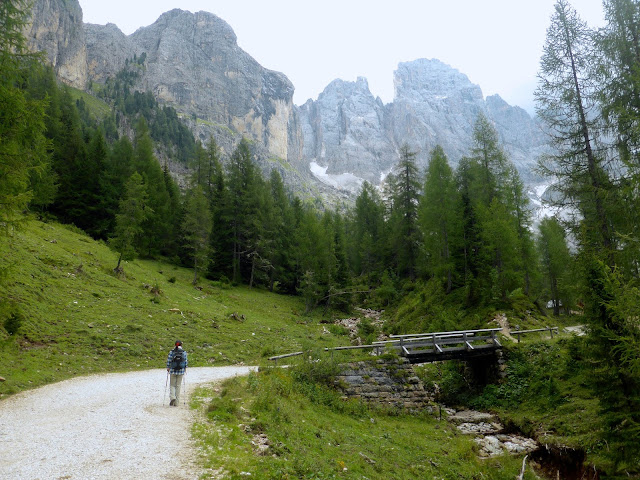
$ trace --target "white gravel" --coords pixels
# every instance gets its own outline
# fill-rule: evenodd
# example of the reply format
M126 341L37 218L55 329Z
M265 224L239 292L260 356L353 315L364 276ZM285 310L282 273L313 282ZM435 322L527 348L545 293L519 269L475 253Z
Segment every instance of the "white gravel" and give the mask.
M0 402L0 478L16 480L166 479L177 480L197 479L201 473L195 462L195 450L190 435L190 426L193 418L188 406L188 395L197 384L213 382L238 375L248 374L252 367L197 367L188 369L186 377L187 406L183 404L184 389L180 407L168 407L168 392L164 396L167 373L162 369L148 371L80 377L18 394Z

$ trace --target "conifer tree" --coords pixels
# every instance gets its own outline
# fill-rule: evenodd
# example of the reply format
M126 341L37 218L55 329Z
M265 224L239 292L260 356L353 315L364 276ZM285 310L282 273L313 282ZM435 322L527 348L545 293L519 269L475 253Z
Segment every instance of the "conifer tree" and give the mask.
M598 32L596 44L600 53L598 68L598 78L602 80L598 90L599 106L606 122L607 132L607 140L611 142L608 160L615 165L607 168L617 171L619 176L616 188L617 198L614 202L618 208L612 213L616 216L616 236L624 238L640 238L640 196L637 189L640 184L640 3L636 0L605 0L603 4L607 25ZM640 269L636 260L640 255L640 242L632 242L624 241L624 249L618 249L616 268L624 269L625 275L640 278Z
M83 187L80 191L84 205L84 213L80 213L85 219L79 218L77 225L95 238L106 239L111 228L113 219L108 216L107 200L106 196L109 189L106 167L109 154L109 150L101 128L92 132L87 151L86 163L83 170L83 176L77 179L82 183Z
M197 185L188 193L185 203L185 214L182 223L182 231L186 249L190 252L190 256L193 263L194 273L193 284L197 285L198 275L198 271L206 271L209 260L209 255L210 243L209 238L212 227L211 213L209 207L209 203L201 187Z
M459 195L459 202L456 209L458 213L457 217L462 219L460 229L460 238L461 244L455 254L457 268L462 270L467 304L472 305L478 303L478 295L477 280L480 269L480 263L479 254L481 247L479 219L476 212L473 191L474 174L475 170L473 161L464 156L459 163L456 172L456 182Z
M633 125L634 99L625 95L634 89L634 78L638 67L629 69L625 87L617 92L610 82L604 91L600 88L603 72L594 70L599 52L593 34L565 0L557 0L541 62L540 84L536 92L537 112L550 131L556 153L548 156L541 166L542 171L557 179L556 194L565 205L573 206L579 214L573 223L579 250L579 261L583 274L585 317L589 323L590 347L594 383L606 425L606 439L618 473L624 472L625 467L640 460L640 387L637 374L630 366L630 356L636 356L640 341L637 325L629 321L635 314L629 303L630 293L634 291L637 304L637 286L624 275L625 265L618 262L626 256L630 238L621 221L620 204L611 169L606 163L605 150L598 148L603 144L599 112L604 111L616 127ZM622 14L623 6L635 6L625 2L608 2L609 21L616 10ZM633 203L638 188L632 184L622 193ZM623 162L629 163L633 148L618 148ZM631 41L619 51L626 54L635 50ZM621 135L622 143L633 144L632 136ZM628 101L631 107L624 112L618 109ZM618 31L618 26L611 25L609 33ZM596 100L605 98L606 102L600 105ZM607 43L605 51L616 43Z
M348 221L348 254L352 271L359 276L367 276L376 275L382 271L385 255L386 239L384 238L385 226L384 218L385 208L379 193L370 183L364 182L355 203L355 207Z
M270 260L271 264L268 282L270 290L273 291L277 281L281 288L283 292L295 293L295 279L293 261L294 254L293 249L293 241L295 228L294 223L293 211L286 193L284 184L279 172L275 169L271 171L269 183L269 196L273 201L270 218L266 221L270 224L271 244Z
M530 295L532 284L537 276L536 264L537 264L535 244L532 232L532 224L531 211L529 207L529 200L526 194L524 185L517 170L513 164L509 163L507 169L506 190L507 194L506 202L513 218L518 240L517 249L517 256L519 260L519 267L523 281L522 289L525 295Z
M153 152L153 143L149 135L148 125L142 116L136 126L136 135L134 149L134 168L142 177L148 193L148 203L153 213L147 216L143 226L145 232L143 253L149 256L158 253L162 253L167 244L167 234L173 231L172 225L176 218L171 215L169 192L167 190L163 171Z
M59 184L55 201L49 208L62 222L85 226L87 205L83 196L84 182L88 176L87 169L87 146L83 137L81 121L68 87L63 87L62 93L60 97L60 111L59 130L54 132L53 143L53 165Z
M120 202L119 211L116 217L115 229L112 236L109 240L109 244L115 251L119 253L118 263L114 270L117 273L122 273L121 260L130 260L136 257L143 232L143 224L146 218L152 213L147 204L148 195L141 175L135 172L126 184L124 193Z
M466 193L469 203L468 208L473 209L474 231L465 232L476 242L469 251L475 258L472 259L478 291L485 301L505 300L508 293L519 285L520 258L518 254L518 224L513 186L509 181L514 171L499 142L496 130L483 115L479 115L474 128L474 143L467 163L461 162L466 168ZM517 197L522 201L522 194Z
M566 0L558 0L555 5L541 61L538 87L535 92L536 112L546 126L554 150L540 162L541 173L558 180L554 188L562 205L576 205L583 219L581 241L606 256L609 264L613 262L613 237L611 233L611 219L606 207L607 198L611 191L610 179L603 165L604 158L595 146L599 130L596 100L595 73L591 67L595 64L593 33Z
M219 157L218 147L212 136L207 149L207 154L211 181L211 185L207 189L211 206L213 221L213 229L211 235L211 257L209 275L216 279L232 277L233 255L233 247L232 224L230 218L231 208L231 199L229 195L228 182Z
M453 285L454 266L452 252L452 245L457 225L456 211L457 193L452 170L442 147L436 146L431 152L424 185L424 192L420 200L419 219L424 241L425 263L427 274L443 279L445 287L447 293L451 292Z
M390 205L390 218L391 230L395 232L393 244L393 253L398 273L402 276L411 279L416 277L417 262L420 239L420 233L417 222L420 190L419 174L416 162L416 154L405 143L400 150L400 159L393 172L388 178L388 185Z
M227 217L230 223L233 252L232 279L238 283L244 278L249 279L250 273L255 266L255 256L257 246L259 219L259 184L261 179L253 160L248 141L243 139L234 152L231 158L228 177L229 201L227 208Z
M572 263L571 255L567 243L565 229L555 217L549 217L542 220L539 225L538 250L539 248L541 262L547 286L552 302L554 315L559 315L561 306L570 307L570 281L567 273L573 271L570 267Z
M44 172L49 160L47 152L47 142L44 133L44 113L46 102L31 97L20 87L29 67L38 60L28 52L25 39L22 33L28 14L29 2L22 0L9 0L0 3L0 226L4 230L17 222L33 196L30 183L33 175Z

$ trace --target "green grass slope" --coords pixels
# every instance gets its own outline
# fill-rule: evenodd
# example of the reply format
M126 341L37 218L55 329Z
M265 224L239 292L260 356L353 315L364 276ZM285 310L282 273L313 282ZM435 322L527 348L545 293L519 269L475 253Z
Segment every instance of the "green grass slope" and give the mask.
M309 369L322 368L321 363L310 363L311 367L298 364L288 369L267 369L228 381L221 386L198 389L194 395L194 406L201 408L205 413L194 426L192 431L201 448L202 463L209 473L201 478L254 479L438 479L473 479L514 480L521 469L522 457L509 455L482 460L477 455L478 448L472 436L461 434L454 425L426 411L417 416L368 406L356 400L344 401L337 392L309 379ZM523 480L539 479L528 467Z
M163 368L167 353L177 338L181 339L189 353L190 366L210 366L240 363L251 364L267 363L266 356L298 350L305 344L324 347L345 343L345 338L322 333L319 314L303 317L304 307L300 299L242 287L232 288L202 279L197 289L192 285L193 271L160 262L142 260L124 263L125 278L112 274L118 258L104 243L94 241L81 232L53 223L29 221L18 231L2 240L0 260L0 375L7 381L0 383L0 397L23 390L74 376L92 373L154 368Z

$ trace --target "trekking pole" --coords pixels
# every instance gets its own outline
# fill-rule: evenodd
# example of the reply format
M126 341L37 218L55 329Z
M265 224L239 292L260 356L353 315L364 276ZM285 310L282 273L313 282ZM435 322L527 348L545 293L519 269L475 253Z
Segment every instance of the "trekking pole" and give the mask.
M163 397L162 405L164 406L164 400L165 402L167 388L169 376L169 372L167 372L167 376L166 379L164 392Z
M186 405L187 388L186 385L186 370L185 368L185 373L183 376L183 384L184 392L183 401L183 405Z

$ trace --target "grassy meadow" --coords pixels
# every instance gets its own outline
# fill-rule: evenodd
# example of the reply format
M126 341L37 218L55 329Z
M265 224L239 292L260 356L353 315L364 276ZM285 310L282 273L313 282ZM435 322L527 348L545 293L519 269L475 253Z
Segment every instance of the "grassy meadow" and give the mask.
M439 420L435 411L413 415L364 406L361 402L343 400L338 393L319 382L316 374L314 382L309 382L308 368L321 368L321 363L299 364L287 370L271 368L230 380L220 386L197 389L192 404L205 413L192 429L199 445L202 462L208 468L204 478L305 479L475 479L512 480L519 474L523 460L518 456L504 456L481 460L477 455L477 446L472 437L461 433L445 419ZM524 476L525 480L539 479L529 467Z
M118 256L103 243L94 241L75 229L57 224L29 221L2 242L0 295L2 314L0 327L0 375L7 381L0 383L0 397L77 375L155 368L163 368L167 353L176 339L181 339L189 352L190 366L212 366L244 363L255 365L267 363L266 357L299 349L304 345L329 346L348 343L347 336L329 334L320 323L323 319L321 311L304 316L303 300L244 287L232 287L202 279L196 288L192 285L193 271L157 261L138 260L124 264L124 277L116 277L113 272Z

